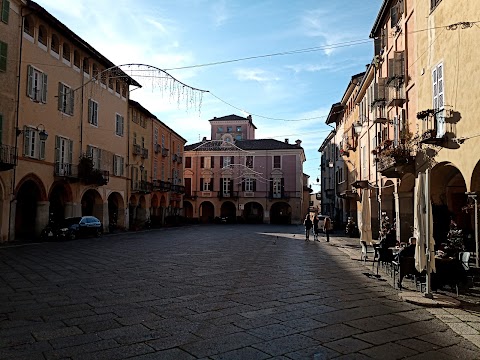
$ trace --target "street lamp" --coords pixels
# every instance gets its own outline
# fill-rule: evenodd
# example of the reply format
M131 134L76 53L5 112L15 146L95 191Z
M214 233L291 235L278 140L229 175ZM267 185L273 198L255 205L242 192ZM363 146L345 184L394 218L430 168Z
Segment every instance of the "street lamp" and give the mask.
M478 269L479 265L479 252L478 231L478 210L477 197L477 193L475 192L466 192L467 197L474 200L474 209L475 215L474 213L475 225L475 235L476 255L476 266Z
M46 141L48 137L48 133L46 132L45 127L43 124L39 124L36 128L39 132L39 139L42 141ZM20 130L17 126L16 131L16 135L17 137L23 133L24 133L24 130Z

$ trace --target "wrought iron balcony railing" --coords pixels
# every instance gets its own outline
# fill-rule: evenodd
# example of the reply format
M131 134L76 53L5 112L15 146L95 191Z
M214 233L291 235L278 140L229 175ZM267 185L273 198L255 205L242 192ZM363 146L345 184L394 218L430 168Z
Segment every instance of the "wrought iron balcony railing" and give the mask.
M12 169L16 164L16 149L14 146L6 145L0 145L0 171L6 171Z

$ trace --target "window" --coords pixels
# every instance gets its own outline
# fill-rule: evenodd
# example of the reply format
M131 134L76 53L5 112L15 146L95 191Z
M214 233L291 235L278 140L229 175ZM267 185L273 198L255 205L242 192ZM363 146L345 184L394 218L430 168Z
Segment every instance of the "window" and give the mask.
M88 102L88 122L93 125L98 126L98 103L91 99L89 99Z
M45 140L40 140L39 134L39 130L25 126L24 131L24 156L43 160L45 157Z
M106 70L102 70L100 73L100 80L101 84L105 86L106 88L107 76L107 75L105 71Z
M68 86L62 83L59 83L58 94L58 108L61 112L69 115L73 115L74 105L74 93L72 89Z
M9 12L10 4L9 0L4 0L2 1L1 16L1 21L7 24L8 24L9 16Z
M47 33L45 27L42 25L39 26L38 37L38 42L46 46L47 44Z
M90 145L87 145L87 155L91 157L93 161L93 167L98 170L100 170L101 162L101 157L102 153L101 149L98 148Z
M231 126L227 126L227 132L230 133L234 130L233 129Z
M122 97L126 98L127 97L127 93L128 85L125 83L124 83L121 89L121 93Z
M61 176L70 175L72 174L73 150L73 141L59 136L55 136L55 152L56 172Z
M251 178L246 178L244 181L244 187L243 191L248 192L252 192L256 191L256 183L255 179Z
M164 181L165 179L165 165L162 161L161 168L161 180Z
M62 47L63 47L62 52L62 56L65 61L70 62L71 57L71 53L70 46L66 43L64 43Z
M274 161L273 168L281 168L281 156L274 156Z
M201 157L201 168L203 168L210 169L211 167L211 157Z
M28 64L27 71L27 95L35 101L39 102L46 103L47 97L47 84L48 80L47 75L29 65Z
M152 179L155 180L157 179L158 172L157 163L158 162L154 161L153 168L153 170Z
M54 34L52 34L50 47L52 51L56 53L57 54L59 54L59 41L58 37Z
M115 134L119 136L123 136L124 134L124 117L118 114L116 114L116 121L115 130ZM142 136L142 147L144 147L143 144L144 139ZM135 140L136 142L136 139Z
M280 178L275 178L272 183L273 187L273 192L272 190L273 196L273 198L281 198L282 190L282 179Z
M33 38L33 27L32 27L29 19L28 18L24 18L24 28L23 28L25 33L29 35L29 36Z
M7 55L8 45L5 43L1 41L0 42L0 71L5 72L7 68Z
M118 155L114 155L113 164L113 172L115 176L123 176L124 174L124 159L123 157Z
M133 145L136 145L137 143L137 135L135 131L133 134Z
M203 178L200 180L204 180L202 181L203 185L202 183L203 187L202 185L202 191L211 191L211 179Z
M108 88L113 91L114 87L114 80L111 73L110 73L108 81Z
M154 131L154 145L158 144L158 128L155 128Z
M74 50L73 61L74 66L78 68L80 68L80 56L77 50Z
M217 130L217 132L223 132L223 127L218 127Z
M92 75L95 80L98 81L99 70L97 64L93 63L92 66Z
M163 133L161 136L161 140L162 142L161 141L162 148L165 148L165 136Z
M121 84L119 80L117 80L115 84L115 90L117 94L120 94L121 90Z
M141 140L141 147L144 148L145 148L145 139L142 135Z
M237 132L241 132L242 131L242 127L241 126L237 126L236 129Z
M226 156L224 157L223 158L223 168L229 168L231 164L232 160L231 162L231 157L227 156Z
M444 107L445 103L444 96L444 72L443 63L440 63L436 66L435 66L432 72L433 108L435 110L436 128L437 133L436 136L438 138L445 136L445 126Z
M185 160L185 168L189 168L193 167L191 165L191 157L186 157Z
M442 0L430 0L431 2L431 10L434 10Z
M82 67L84 74L89 75L90 75L90 65L89 61L87 57L84 57Z
M246 167L249 168L253 168L253 156L246 156Z
M235 138L237 140L242 140L242 135L236 135Z
M221 179L222 185L222 192L224 195L228 196L230 195L230 191L231 179L229 178L223 178Z

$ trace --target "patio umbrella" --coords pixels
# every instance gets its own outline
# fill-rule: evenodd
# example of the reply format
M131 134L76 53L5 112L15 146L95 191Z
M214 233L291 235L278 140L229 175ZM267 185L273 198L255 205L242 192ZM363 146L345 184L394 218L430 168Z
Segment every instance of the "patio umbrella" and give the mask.
M361 235L361 239L359 240L366 241L368 245L368 243L372 243L371 217L370 198L368 194L370 190L366 189L362 189L362 216Z
M427 246L427 250L430 256L426 258L429 263L429 273L436 272L435 261L435 252L434 248L435 246L435 242L433 236L433 224L432 207L430 199L430 182L429 180L430 176L430 172L428 169L425 177L426 185L426 207L427 223L426 225L428 228L426 241L428 242Z
M418 181L416 189L416 220L415 228L416 232L415 235L417 239L416 243L415 252L415 266L418 271L421 272L426 268L427 259L426 261L426 214L425 191L424 174L419 172L418 177Z

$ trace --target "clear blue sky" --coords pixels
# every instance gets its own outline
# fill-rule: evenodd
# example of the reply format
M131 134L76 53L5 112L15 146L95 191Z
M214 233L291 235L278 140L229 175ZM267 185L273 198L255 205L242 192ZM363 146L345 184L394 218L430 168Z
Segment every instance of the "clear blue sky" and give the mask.
M317 151L330 128L325 125L325 118L332 104L340 100L352 75L362 72L373 56L373 40L367 41L382 0L355 1L347 0L265 0L138 0L134 1L116 0L37 0L41 5L115 64L142 63L165 69L286 52L299 49L318 48L314 51L287 55L266 57L212 66L167 71L172 75L190 86L207 90L219 98L244 111L231 107L207 93L203 98L201 112L185 109L172 102L155 87L154 80L138 79L145 88L131 92L131 96L191 143L210 135L208 120L216 116L252 114L254 123L257 127L256 138L290 139L291 143L300 138L307 157L303 171L311 176L310 182L314 183L319 173L320 155ZM337 47L335 45L358 40L366 42L352 46ZM295 120L316 117L320 118L306 121L283 121L266 119L262 117Z

